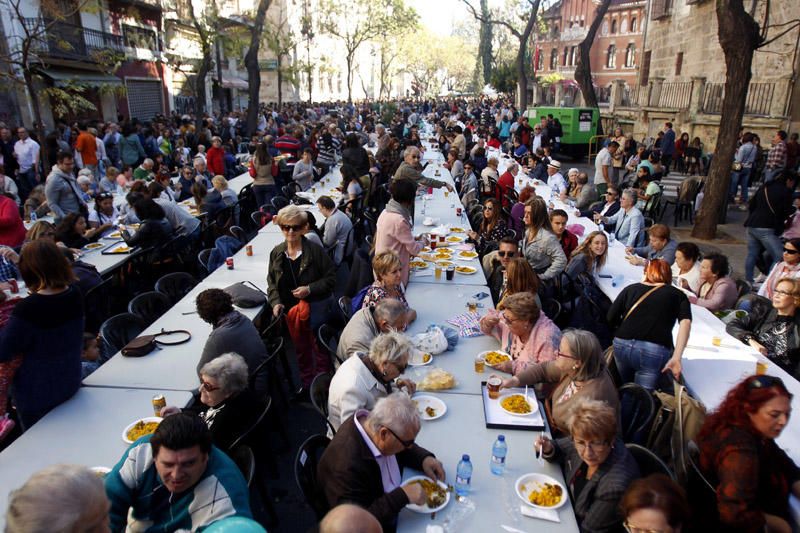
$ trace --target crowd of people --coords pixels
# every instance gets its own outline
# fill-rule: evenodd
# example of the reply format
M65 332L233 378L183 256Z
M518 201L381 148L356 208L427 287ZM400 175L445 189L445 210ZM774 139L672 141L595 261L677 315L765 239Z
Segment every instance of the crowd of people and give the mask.
M501 387L533 386L540 390L551 434L535 440L536 453L562 467L580 531L678 531L705 524L712 530L789 531L788 495L800 493L800 470L775 441L789 421L791 393L779 378L763 375L744 378L706 418L697 437L699 470L718 492L710 505L701 508L674 480L662 475L643 476L620 431L625 410L619 386L633 382L650 394L681 378L683 354L692 328L692 303L718 313L745 307L749 312L719 326L793 376L800 378L800 240L777 237L791 214L796 174L770 150L763 181L749 205L747 280L758 264L766 277L757 295L741 293L725 256L674 238L666 224L645 225L661 179L674 167L693 174L706 166L699 140L676 135L669 123L649 147L616 130L597 157L595 175L563 167L558 154L561 125L551 116L533 124L503 99L377 103L373 104L264 106L254 135L246 137L243 122L236 114L196 121L191 116L60 126L40 144L23 129L0 128L6 197L0 194L0 289L22 280L30 295L0 301L0 439L8 437L16 421L25 431L78 390L82 378L103 363L94 331L85 331L84 296L100 276L74 256L78 249L117 229L129 246L157 247L178 234L190 242L200 237L201 222L176 205L191 198L203 217L238 206L238 198L226 181L249 172L253 205L282 232L265 268L267 315L286 326L301 377L295 400L307 401L315 377L331 374L327 405L329 442L317 468L319 499L329 515L318 525L320 531L395 531L399 510L426 497L421 485L402 485L401 468L414 468L432 479L445 480L445 469L434 453L414 443L422 425L411 396L417 385L404 374L416 347L404 333L418 315L406 294L412 260L431 242L413 231L417 193L438 187L455 196L469 214L468 240L479 254L494 304L480 319L480 331L511 356L494 370L505 375ZM200 386L190 406L165 406L157 431L134 442L105 478L105 489L81 467L62 467L39 472L10 496L7 531L30 531L59 515L59 531L72 531L75 524L100 524L97 530L191 529L253 518L247 485L232 457L240 436L257 421L271 393L268 376L259 372L269 355L260 330L237 309L227 291L209 288L196 296L196 315L213 327L195 369ZM335 327L339 319L337 270L352 263L358 247L369 264L332 358L320 341L320 328ZM627 262L644 267L642 280L624 287L612 302L600 291L597 276L607 264L611 240L625 244ZM313 187L334 168L339 168L341 202L323 194L314 200L325 222L320 229L309 211L280 200ZM420 159L426 149L440 150L453 181L427 176ZM753 139L745 132L737 158L745 202ZM599 224L598 232L568 224L570 214L549 204L555 197ZM541 199L533 187L514 188L518 173L547 184L554 196ZM370 226L363 213L374 214L369 250L362 249L352 235ZM565 313L548 316L554 300ZM39 219L53 212L55 224Z

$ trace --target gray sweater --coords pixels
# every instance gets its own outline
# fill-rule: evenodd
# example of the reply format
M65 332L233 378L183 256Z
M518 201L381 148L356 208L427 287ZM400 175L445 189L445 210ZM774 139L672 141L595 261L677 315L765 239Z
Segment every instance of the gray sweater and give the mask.
M185 210L174 203L168 200L161 198L155 198L154 200L165 212L166 218L172 226L175 231L180 234L186 236L194 232L200 225L200 220L190 214Z
M267 357L266 347L261 339L258 331L250 320L239 312L234 310L220 319L214 327L207 340L197 367L198 375L205 364L225 353L233 352L242 356L247 363L249 372L252 375L256 369ZM265 372L260 372L254 383L254 392L261 398L267 391L267 378Z
M340 359L345 360L356 352L360 352L369 353L369 348L372 340L380 334L380 330L374 320L372 308L363 308L354 314L342 332L337 350L337 354Z
M525 257L541 280L546 280L553 279L564 270L567 264L567 259L559 242L553 233L542 228L533 239L529 241L527 231L521 245Z
M307 164L300 160L294 166L292 178L304 191L311 187L313 180L313 163L309 163Z
M64 172L55 164L46 180L45 189L45 193L48 205L55 214L55 220L59 220L69 213L78 213L81 206L85 204L81 198L81 194L80 189L74 176Z
M336 244L334 256L334 261L337 266L340 264L344 256L353 224L347 215L338 209L335 209L331 215L326 220L324 226L323 242L326 249Z

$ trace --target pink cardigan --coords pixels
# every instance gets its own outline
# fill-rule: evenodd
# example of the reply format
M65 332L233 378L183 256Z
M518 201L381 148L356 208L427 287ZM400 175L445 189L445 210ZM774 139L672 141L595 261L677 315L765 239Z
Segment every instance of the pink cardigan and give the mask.
M738 298L738 290L734 280L727 276L715 280L716 281L702 299L699 296L695 304L706 308L712 312L733 309ZM703 284L700 288L702 291Z
M512 362L512 374L516 375L532 364L555 360L561 339L561 331L542 311L534 325L528 340ZM500 349L510 353L510 347L514 339L514 335L506 324L501 320L490 334L500 341Z
M375 253L378 254L390 250L399 256L402 266L402 279L404 286L408 286L409 274L409 262L411 256L416 256L423 247L423 243L415 240L412 232L412 228L406 219L399 213L388 212L384 210L380 215L377 221L375 239Z

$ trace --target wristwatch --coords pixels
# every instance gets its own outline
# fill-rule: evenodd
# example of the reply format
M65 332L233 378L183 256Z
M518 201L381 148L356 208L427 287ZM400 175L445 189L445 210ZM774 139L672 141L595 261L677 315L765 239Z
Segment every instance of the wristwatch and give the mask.
M745 344L749 344L750 341L754 338L753 336L748 334L743 337L742 340Z

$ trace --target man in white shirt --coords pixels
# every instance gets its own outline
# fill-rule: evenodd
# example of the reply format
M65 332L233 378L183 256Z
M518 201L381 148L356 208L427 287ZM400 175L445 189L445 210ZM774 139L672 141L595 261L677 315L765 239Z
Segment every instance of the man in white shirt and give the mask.
M547 184L556 195L560 195L562 191L567 190L567 185L563 176L560 172L561 165L559 161L552 159L547 166L547 172L548 176Z
M608 146L600 150L597 155L595 161L595 172L594 183L599 197L603 197L609 185L613 183L611 177L611 170L613 157L620 145L615 141L611 141Z
M38 143L29 137L27 129L23 127L19 127L17 131L19 139L14 146L14 154L19 166L17 173L17 183L19 190L20 199L24 202L30 192L35 186L39 184L39 161L40 147Z

